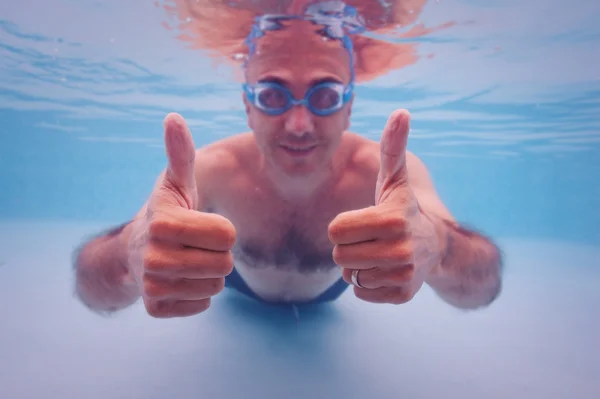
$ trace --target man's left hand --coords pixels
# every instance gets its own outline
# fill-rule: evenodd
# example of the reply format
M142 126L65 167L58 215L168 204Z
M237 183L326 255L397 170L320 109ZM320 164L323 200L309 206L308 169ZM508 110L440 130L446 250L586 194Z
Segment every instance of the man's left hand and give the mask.
M352 280L352 271L358 271L355 276L358 283L354 288L355 296L369 302L399 304L409 302L420 289L432 269L440 262L441 252L440 240L433 222L422 212L409 182L406 158L406 149L408 137L410 116L407 111L399 110L393 113L386 124L380 143L380 166L375 195L375 205L367 208L339 214L329 225L329 237L335 246L333 252L334 261L343 268L343 278L347 283L356 285Z

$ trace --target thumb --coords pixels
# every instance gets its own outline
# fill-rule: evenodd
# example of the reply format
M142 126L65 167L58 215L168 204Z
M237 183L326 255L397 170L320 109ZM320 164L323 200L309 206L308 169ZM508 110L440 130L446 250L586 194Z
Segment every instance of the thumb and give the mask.
M181 115L174 113L169 113L164 121L164 138L168 163L166 168L164 184L168 184L173 188L183 195L184 199L192 209L195 207L197 194L195 175L195 147L191 133L185 121Z
M408 138L410 127L410 114L405 110L395 110L388 120L384 129L380 142L380 167L377 181L375 198L377 204L384 201L389 195L391 190L408 183L408 178L406 162L406 153Z

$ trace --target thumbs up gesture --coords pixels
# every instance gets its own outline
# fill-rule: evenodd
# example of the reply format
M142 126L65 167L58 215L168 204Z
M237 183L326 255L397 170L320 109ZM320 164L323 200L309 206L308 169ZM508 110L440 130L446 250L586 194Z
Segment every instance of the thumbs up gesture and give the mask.
M177 317L193 315L208 310L211 298L224 288L224 279L233 269L233 258L230 251L235 241L235 229L228 220L220 216L199 211L199 198L195 172L195 148L191 134L182 117L176 114L169 114L164 123L164 136L168 161L167 167L154 189L146 205L145 213L133 223L128 245L129 268L136 282L148 313L155 317Z
M399 110L393 113L386 124L380 143L380 167L375 194L375 205L364 209L341 213L329 224L329 238L334 243L333 257L336 263L343 268L343 278L347 283L355 285L354 292L357 297L369 302L399 304L410 301L422 286L429 273L440 259L440 251L435 226L421 211L409 182L406 158L406 151L410 116L407 111Z

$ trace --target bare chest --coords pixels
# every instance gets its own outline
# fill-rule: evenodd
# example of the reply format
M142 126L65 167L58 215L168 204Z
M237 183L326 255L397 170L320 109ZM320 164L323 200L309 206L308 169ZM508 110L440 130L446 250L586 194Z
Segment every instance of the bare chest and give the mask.
M353 204L337 202L333 197L328 201L322 200L300 207L278 200L273 200L256 192L223 202L215 211L229 219L236 228L236 243L233 250L235 268L252 290L258 295L267 300L278 301L301 301L314 299L325 291L341 277L341 269L334 263L332 255L333 246L328 237L328 225L341 212L353 207Z

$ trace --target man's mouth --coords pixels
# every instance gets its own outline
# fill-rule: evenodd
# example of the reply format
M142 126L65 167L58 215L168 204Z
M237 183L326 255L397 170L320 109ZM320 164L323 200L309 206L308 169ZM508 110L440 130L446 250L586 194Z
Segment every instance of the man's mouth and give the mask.
M300 156L302 155L306 155L312 152L317 146L316 144L313 144L309 145L304 145L300 146L296 145L281 145L282 148L288 153L292 155Z

